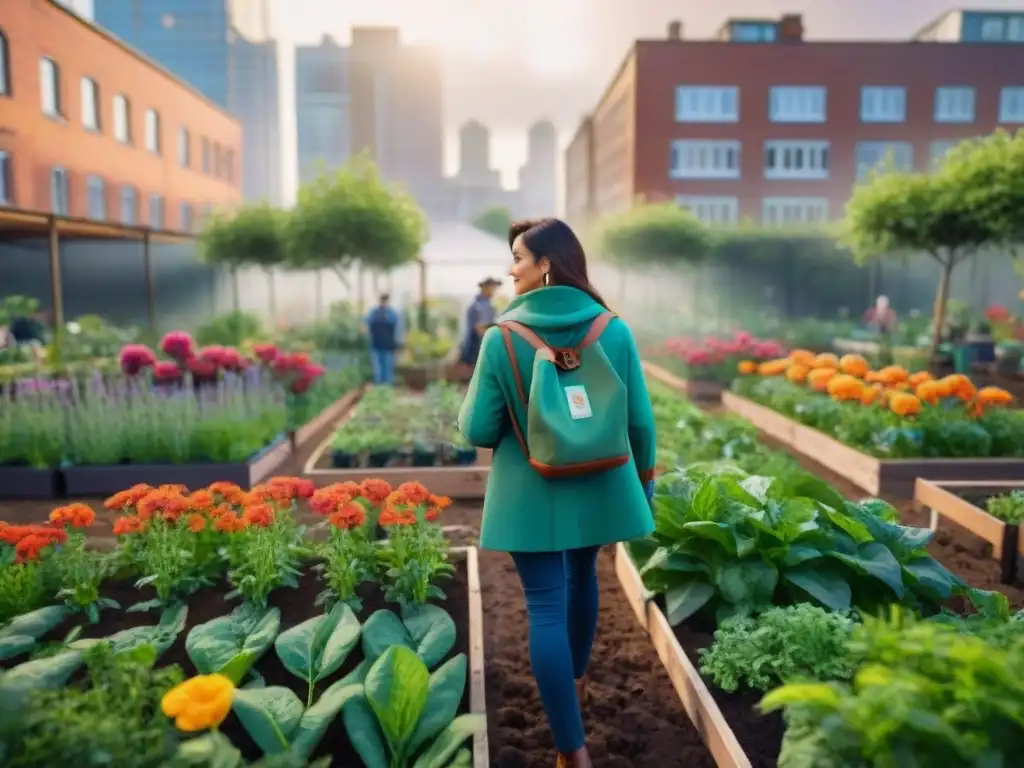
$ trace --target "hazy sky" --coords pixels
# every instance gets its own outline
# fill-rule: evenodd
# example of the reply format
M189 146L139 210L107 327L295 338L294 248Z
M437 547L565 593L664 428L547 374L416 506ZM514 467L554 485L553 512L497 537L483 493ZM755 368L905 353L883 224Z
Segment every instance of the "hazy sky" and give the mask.
M474 117L493 128L492 157L507 186L514 183L516 170L525 158L525 131L531 122L544 118L554 120L565 142L571 137L581 116L594 104L635 37L661 37L670 19L683 21L684 37L707 38L730 16L776 17L785 12L802 12L808 39L908 38L928 21L950 8L1022 9L1022 0L710 0L689 3L678 0L360 0L276 0L288 12L276 14L283 42L315 44L325 32L346 43L351 24L399 25L405 40L438 44L446 57L445 107L447 126L446 167L456 170L458 125ZM290 74L283 86L291 93L293 85Z

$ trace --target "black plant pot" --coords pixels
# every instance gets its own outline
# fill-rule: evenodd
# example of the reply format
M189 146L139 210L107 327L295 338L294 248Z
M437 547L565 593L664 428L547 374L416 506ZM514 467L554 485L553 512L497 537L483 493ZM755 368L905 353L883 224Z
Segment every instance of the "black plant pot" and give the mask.
M431 467L437 465L437 454L433 451L422 451L414 450L411 455L411 465L415 467Z
M386 451L370 452L368 459L368 466L372 468L382 468L388 466L388 465L396 455L396 450L390 450Z
M463 466L467 466L475 464L477 460L477 450L474 448L467 448L465 449L456 449L454 453L454 461L456 465Z
M333 450L331 456L332 466L335 468L355 468L357 465L357 455L339 450Z

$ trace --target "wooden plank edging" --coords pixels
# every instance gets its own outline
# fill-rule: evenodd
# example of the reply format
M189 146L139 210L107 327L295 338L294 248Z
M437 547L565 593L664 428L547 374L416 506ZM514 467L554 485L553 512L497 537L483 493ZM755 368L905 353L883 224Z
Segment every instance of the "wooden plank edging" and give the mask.
M465 550L468 577L469 625L469 666L470 712L487 717L485 682L485 653L481 587L479 573L479 550L475 547L459 547L450 551ZM490 764L489 754L488 731L486 725L482 732L475 734L473 738L473 768L488 768Z
M688 716L710 752L718 768L752 768L752 765L692 661L678 643L665 615L654 600L646 600L646 624L642 619L640 624L648 630L652 643L668 674ZM642 583L638 572L623 544L616 546L616 572L631 604L637 581Z
M348 392L321 411L318 415L295 431L292 445L296 449L300 448L325 427L329 424L343 417L347 412L353 408L362 396L365 385L361 385Z

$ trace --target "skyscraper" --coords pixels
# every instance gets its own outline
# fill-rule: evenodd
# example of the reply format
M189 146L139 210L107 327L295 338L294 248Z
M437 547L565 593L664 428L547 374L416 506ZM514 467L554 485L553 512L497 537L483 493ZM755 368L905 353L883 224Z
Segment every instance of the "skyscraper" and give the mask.
M459 152L460 158L458 176L460 182L467 184L476 184L487 183L491 180L492 174L490 163L490 130L477 120L470 120L461 127L459 137Z
M300 184L308 183L322 172L336 169L347 161L351 155L350 104L348 69L348 50L326 35L318 46L297 46L295 50L295 90L297 129L298 178Z
M264 199L275 205L281 202L281 165L278 80L278 54L276 41L272 38L268 0L145 0L92 0L95 22L150 57L236 116L243 125L242 183L244 196L250 200Z
M556 213L556 175L557 133L554 125L549 121L540 121L531 126L528 135L528 154L526 163L520 168L519 175L520 202L524 216L550 216Z

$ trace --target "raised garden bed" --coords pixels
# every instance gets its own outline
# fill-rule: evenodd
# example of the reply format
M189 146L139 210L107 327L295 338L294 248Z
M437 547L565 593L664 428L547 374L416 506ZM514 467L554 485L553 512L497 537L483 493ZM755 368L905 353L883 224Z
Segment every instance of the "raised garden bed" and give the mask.
M59 497L60 491L60 476L58 470L47 468L40 468L17 466L0 466L0 499L6 500L35 499L54 499Z
M649 377L666 385L678 393L698 402L710 404L720 402L722 396L723 388L719 382L713 381L691 380L681 378L655 363L644 361L642 365L645 373Z
M369 477L378 477L394 485L412 481L421 482L438 494L459 499L478 499L483 497L489 473L491 450L479 450L461 443L455 424L463 392L449 384L435 383L423 394L385 388L370 389L343 417L336 430L319 445L306 463L304 474L320 484L350 481L360 482Z
M990 514L984 507L988 499L1019 490L1024 491L1024 480L1012 482L958 481L939 482L928 479L920 478L916 481L914 501L930 512L929 526L933 531L938 529L941 519L945 519L965 529L988 544L983 554L999 562L1002 581L1007 584L1013 584L1024 571L1024 538L1020 534L1020 526L1005 522Z
M684 629L673 630L653 594L646 589L631 558L623 545L618 543L615 554L617 576L628 601L641 625L647 632L679 696L685 710L719 768L749 768L775 765L783 731L781 718L757 716L753 708L759 697L747 694L727 694L721 691L715 696L698 671L695 661L697 648L710 645L712 636L699 636ZM738 716L737 727L753 743L764 744L763 750L768 753L763 761L759 756L752 762L724 714L719 699L725 704L733 717ZM685 651L677 632L689 643Z
M174 464L128 464L109 466L70 466L63 469L65 492L68 497L82 497L110 495L139 483L152 485L179 484L191 488L200 488L219 481L234 483L247 490L273 474L291 454L291 446L285 436L280 436L277 440L245 462L232 463Z
M726 408L748 420L769 437L811 459L872 495L909 499L913 497L916 479L921 477L941 481L963 481L981 478L992 480L1024 480L1024 460L1011 458L943 459L878 459L844 444L815 429L809 428L764 406L731 392L723 392L722 403Z
M307 443L324 428L342 418L358 401L362 392L362 388L358 388L347 393L326 408L317 416L290 434L291 451L296 451Z

